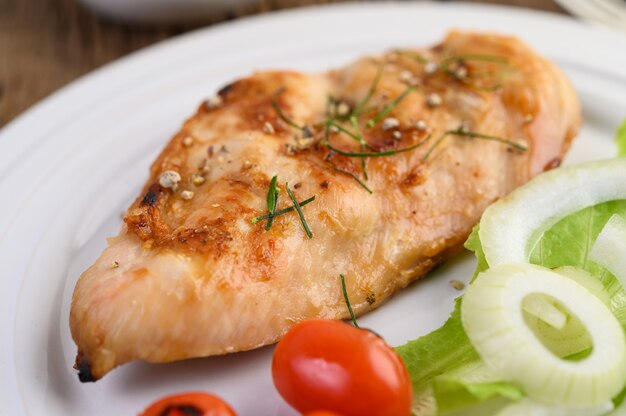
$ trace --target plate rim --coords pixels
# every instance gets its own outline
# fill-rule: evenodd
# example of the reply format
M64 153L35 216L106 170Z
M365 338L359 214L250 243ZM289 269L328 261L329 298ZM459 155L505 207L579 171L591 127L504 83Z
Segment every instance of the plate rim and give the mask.
M532 19L539 16L544 20L548 20L589 33L594 33L610 39L614 34L583 25L570 18L540 11L520 9L499 5L488 5L469 3L440 4L436 3L343 3L320 6L312 6L294 9L283 10L262 15L251 16L232 22L227 22L195 30L160 42L137 51L103 66L90 73L83 76L56 91L7 124L0 132L0 150L4 141L16 140L12 135L32 129L32 124L42 117L49 117L59 112L59 105L85 89L92 88L102 82L103 77L123 77L123 71L135 62L170 53L178 47L185 48L185 42L192 43L208 37L226 34L231 31L248 30L250 24L262 25L275 24L279 20L298 18L310 18L312 12L318 13L316 19L327 13L346 13L355 9L377 11L382 7L390 10L395 9L399 11L403 9L430 8L460 12L462 8L478 11L488 10L497 13L515 13ZM5 320L0 318L0 334L6 329L9 340L2 340L0 336L0 352L5 342L13 344L15 317L5 329ZM10 387L12 380L16 393L18 389L16 378L7 381L1 371L0 376L0 386ZM11 367L14 372L16 366L9 361L3 353L0 357L0 368ZM0 189L10 180L10 175L2 175L2 167L0 169ZM44 136L32 134L30 144L36 144ZM5 310L16 315L16 307L3 307L0 301L0 310ZM612 40L626 46L626 38ZM22 154L15 155L12 163L19 160ZM0 229L0 244L3 239L4 230ZM597 62L592 62L592 67L601 68ZM9 299L8 295L3 295L0 290L0 298ZM626 56L617 58L626 64ZM0 280L0 289L8 286ZM18 293L22 285L18 284ZM13 391L11 388L4 391Z

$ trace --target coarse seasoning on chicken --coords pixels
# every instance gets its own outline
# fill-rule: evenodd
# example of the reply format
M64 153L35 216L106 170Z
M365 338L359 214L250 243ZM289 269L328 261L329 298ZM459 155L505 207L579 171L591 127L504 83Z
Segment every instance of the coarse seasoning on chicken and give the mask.
M516 38L453 31L441 44L426 50L396 50L381 56L364 58L344 68L320 74L289 72L264 72L233 82L201 106L155 160L143 191L126 213L122 229L95 263L79 278L73 297L70 320L72 335L78 347L77 367L81 381L95 381L116 366L134 360L162 362L248 350L275 342L296 322L309 318L343 319L348 316L338 275L343 274L354 311L359 315L383 304L391 295L459 251L462 244L486 207L542 171L558 166L580 126L580 107L571 85L559 70Z

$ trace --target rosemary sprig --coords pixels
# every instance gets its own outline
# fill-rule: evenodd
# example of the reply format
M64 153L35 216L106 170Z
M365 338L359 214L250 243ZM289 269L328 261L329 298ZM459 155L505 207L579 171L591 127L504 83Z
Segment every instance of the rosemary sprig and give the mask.
M268 214L261 216L253 218L251 222L253 224L267 219L274 218L287 213L291 212L295 210L295 206L290 206L290 207L277 211L273 214ZM315 200L315 195L309 198L300 202L299 203L300 207L307 205Z
M402 100L412 91L414 90L414 86L410 86L392 102L385 107L378 115L368 121L367 125L368 129L372 127L388 115L395 107L399 105Z
M508 60L504 57L495 55L471 54L466 54L464 55L457 55L449 57L441 61L440 65L441 69L445 70L449 67L451 63L455 62L466 61L477 61L490 62L502 64L508 64Z
M405 56L415 60L421 63L426 63L430 61L418 53L408 50L398 49L393 52L396 52L397 54Z
M271 99L272 105L274 109L279 116L281 118L289 125L299 130L304 131L305 127L296 123L284 113L277 101L277 97L285 91L285 87L279 87L273 94Z
M449 57L440 62L440 67L442 71L451 76L456 78L456 74L454 70L450 69L451 64L457 62L474 61L490 62L509 66L508 60L504 57L493 55L467 54L465 55L457 55ZM497 83L492 85L484 86L470 82L464 79L458 79L466 85L477 90L491 92L497 91L502 88L502 83ZM473 78L476 79L475 75Z
M358 121L355 116L351 116L350 121L356 133L357 138L360 143L361 147L361 152L365 152L366 148L368 145L363 138L358 125ZM364 180L368 180L368 176L366 166L366 159L361 157L361 162L363 173Z
M461 130L463 129L457 129L453 130L449 130L443 133L430 148L421 160L426 161L434 150L445 138L450 135L467 137L493 141L499 142L505 144L514 148L521 151L525 151L528 149L525 145L518 143L514 141L495 136L488 135L476 132Z
M268 191L267 198L267 204L268 210L270 217L266 224L265 229L267 231L269 231L273 223L273 220L275 215L276 207L278 203L279 193L279 188L277 188L277 175L272 177Z
M400 153L411 151L421 146L430 139L431 135L429 134L428 136L418 143L414 145L404 148L385 151L375 152L349 152L336 148L329 143L328 139L324 144L325 146L336 153L346 156L351 157L359 157L363 158L376 157L381 157L394 155Z
M358 182L368 193L372 194L373 192L358 176L346 170L340 168L336 166L332 165L332 168L335 170L348 175L350 176Z
M375 149L367 143L364 140L360 134L358 135L342 126L333 119L329 118L326 123L337 128L340 131L344 133L350 137L356 140L360 143L364 143L367 148L373 151L375 151Z
M382 75L383 71L382 64L378 69L374 79L366 95L355 107L351 115L358 118L361 115L369 101L375 92Z
M354 313L351 306L347 292L347 290L345 282L345 278L342 273L341 275L340 273L340 278L342 286L342 290L344 298L346 304L353 324L356 328L360 328L357 321Z
M290 189L287 182L285 184L285 188L287 193L291 199L294 205L294 207L297 212L303 227L308 237L312 239L313 235L308 225L301 209L301 206Z

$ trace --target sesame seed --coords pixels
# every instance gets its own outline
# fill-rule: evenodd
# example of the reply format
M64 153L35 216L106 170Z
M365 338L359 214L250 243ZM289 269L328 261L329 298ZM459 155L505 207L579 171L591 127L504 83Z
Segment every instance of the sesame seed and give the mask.
M272 124L268 121L266 121L263 126L263 131L268 134L274 134L275 132L275 130Z
M313 128L309 125L304 125L302 129L302 134L303 138L312 138L314 134L314 132Z
M161 173L159 177L159 183L162 187L166 188L170 188L174 190L176 189L181 179L180 173L172 170L168 170Z
M454 75L456 79L462 80L466 78L468 74L468 71L466 67L464 66L460 66L454 71Z
M183 138L182 142L183 146L187 147L191 147L192 146L194 141L192 137L191 136L187 136Z
M462 282L458 280L453 280L449 281L450 286L454 288L456 290L462 290L465 288L465 284Z
M527 124L531 123L534 119L533 115L531 114L526 114L524 118L524 123Z
M461 132L466 133L470 131L469 126L467 122L464 121L459 125L458 130Z
M297 153L297 149L292 145L288 143L285 143L285 148L286 154L290 155L294 155Z
M382 126L384 131L390 130L396 128L400 126L400 121L396 118L390 117L383 119L383 123Z
M194 174L190 176L190 181L193 185L198 186L202 185L206 180L204 176L199 174Z
M429 75L435 73L439 68L438 64L436 62L432 61L429 61L425 63L424 68L424 72Z
M302 137L298 136L295 136L296 145L297 149L303 150L306 149L310 148L314 143L314 139L311 137L306 137L303 135Z
M338 116L345 116L349 114L350 112L350 106L346 103L342 101L337 105L337 109L336 111Z
M194 196L194 192L189 190L185 190L181 192L181 198L185 200L191 200Z
M218 203L210 205L215 208L220 207L220 204L216 204Z
M400 74L400 76L399 77L401 82L408 83L414 76L411 72L407 70L403 70Z
M426 131L428 128L428 126L425 120L421 119L416 122L416 129L419 131Z
M330 132L333 133L339 133L339 131L340 131L338 127L334 125L333 125L331 126L330 127Z
M117 261L113 261L111 264L111 268L114 269L119 268L119 262Z
M428 106L432 108L437 107L441 105L443 101L441 96L440 95L436 93L431 93L427 98L426 102Z
M410 79L409 79L407 83L409 86L413 86L413 87L422 85L422 80L419 78L415 76Z
M222 98L218 95L216 95L209 98L205 101L205 106L209 109L213 109L219 107L223 102Z
M392 137L397 140L400 140L402 138L402 134L401 132L396 130L392 133Z

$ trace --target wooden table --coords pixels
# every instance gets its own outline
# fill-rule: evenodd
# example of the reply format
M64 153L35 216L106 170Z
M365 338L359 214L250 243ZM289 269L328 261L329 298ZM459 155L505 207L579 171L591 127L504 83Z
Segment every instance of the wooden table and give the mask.
M43 98L67 83L100 66L138 49L189 30L198 26L141 27L103 20L84 8L75 0L0 0L0 127ZM334 3L347 0L259 0L258 4L243 10L236 10L228 15L204 23L209 24L238 17L305 5ZM559 13L566 12L551 0L490 0L485 2L527 7Z

